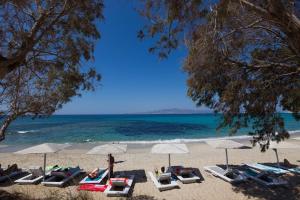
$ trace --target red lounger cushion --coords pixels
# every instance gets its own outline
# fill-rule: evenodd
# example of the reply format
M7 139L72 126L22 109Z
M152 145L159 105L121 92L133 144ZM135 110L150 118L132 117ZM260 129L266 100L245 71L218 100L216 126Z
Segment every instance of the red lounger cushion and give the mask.
M97 191L104 192L107 187L107 185L103 185L91 184L82 184L84 185L80 185L78 188L78 190L82 190L93 191Z

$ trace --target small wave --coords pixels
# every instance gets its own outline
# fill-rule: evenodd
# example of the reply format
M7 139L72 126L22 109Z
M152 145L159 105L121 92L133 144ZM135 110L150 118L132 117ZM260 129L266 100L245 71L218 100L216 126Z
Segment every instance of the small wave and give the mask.
M84 143L92 142L92 139L88 139L90 138L83 140Z
M142 141L120 141L117 143L130 144L149 144L166 143L188 143L203 142L212 140L229 139L251 139L252 137L253 136L243 135L241 136L237 136L219 137L208 138L194 139L178 139L164 140L160 140Z
M212 140L233 139L241 140L246 139L252 139L252 136L248 135L241 135L239 136L234 136L216 137L205 138L193 139L184 139L186 138L179 139L161 140L152 140L146 141L148 140L140 141L120 141L117 143L130 144L148 144L167 143L192 143L210 141ZM300 134L300 130L295 130L291 131L288 131L290 135L296 134Z
M299 134L300 132L300 130L294 130L292 131L288 131L290 135L291 134Z
M21 134L32 133L37 131L35 130L26 130L28 131L24 130L20 130L22 131L17 131L17 133Z

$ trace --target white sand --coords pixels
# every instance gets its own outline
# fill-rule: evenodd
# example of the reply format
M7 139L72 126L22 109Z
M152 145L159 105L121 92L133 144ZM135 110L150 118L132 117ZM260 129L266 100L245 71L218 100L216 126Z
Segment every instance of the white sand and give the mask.
M115 161L123 161L115 165L115 171L127 171L134 170L139 175L133 191L133 196L142 195L147 195L152 196L156 199L168 199L179 200L183 199L192 200L192 199L199 200L201 199L206 200L214 199L221 200L228 200L235 199L239 200L254 199L300 199L300 176L290 175L284 177L291 183L290 188L283 188L271 189L263 187L253 182L234 186L204 171L202 166L220 164L225 164L225 154L224 150L213 148L204 143L189 143L188 146L190 153L181 155L171 155L171 161L172 165L182 165L199 169L204 179L201 183L187 184L184 185L180 183L180 189L176 189L168 191L160 192L155 188L147 174L147 171L153 171L155 167L167 166L168 162L168 155L150 154L151 145L129 145L127 153L122 155L115 155ZM57 164L65 166L74 166L78 165L86 171L92 170L96 167L106 167L106 156L85 155L85 153L89 148L88 144L84 144L82 148L69 150L65 150L59 153L47 156L48 165L53 165ZM230 164L236 164L258 162L276 162L275 153L271 149L262 154L258 147L248 150L229 150L229 160ZM68 191L72 191L73 195L77 193L77 186L73 185L62 188L51 188L39 185L23 186L14 184L9 186L0 186L0 188L9 191L21 191L36 197L42 197L49 193L49 191L62 193ZM0 153L0 159L3 166L14 163L16 163L21 167L26 168L43 164L43 159L42 155L17 155L9 153ZM279 157L282 161L285 157L293 164L300 164L300 158L299 149L285 149L279 151ZM100 192L88 192L96 199L106 199L105 195ZM300 141L291 141L293 142L300 145Z

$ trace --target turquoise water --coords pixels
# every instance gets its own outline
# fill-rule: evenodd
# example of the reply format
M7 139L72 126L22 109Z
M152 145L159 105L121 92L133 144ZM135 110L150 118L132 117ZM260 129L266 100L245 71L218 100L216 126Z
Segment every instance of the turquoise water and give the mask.
M19 119L12 124L9 128L4 144L36 144L46 142L65 143L69 142L73 143L92 142L100 141L104 142L111 141L146 141L163 140L186 139L200 139L212 137L221 137L228 136L228 130L223 128L220 132L215 130L220 120L220 115L208 114L192 114L190 115L56 115L49 118L37 119L32 120L28 117ZM291 131L295 131L300 130L300 123L294 120L290 114L283 114L287 129ZM239 131L236 135L246 135L248 131L244 129Z

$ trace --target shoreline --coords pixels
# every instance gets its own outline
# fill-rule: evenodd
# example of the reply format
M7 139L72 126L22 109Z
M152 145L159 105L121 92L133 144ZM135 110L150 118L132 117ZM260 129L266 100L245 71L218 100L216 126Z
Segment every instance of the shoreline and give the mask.
M86 150L94 147L100 145L111 143L123 144L127 144L128 145L128 149L143 149L152 147L154 144L167 143L174 143L197 144L202 144L206 142L206 141L217 140L224 140L228 139L232 140L249 145L252 145L250 141L250 139L253 137L249 135L240 135L238 136L215 137L214 137L194 139L181 139L159 140L152 140L146 141L148 140L140 141L103 141L85 142L81 142L75 143L71 142L63 143L64 144L70 144L71 146L65 149L70 151L75 150ZM37 144L23 144L19 145L7 144L0 144L0 153L12 153ZM294 137L300 136L300 131L298 130L296 131L289 131L290 137L289 139L291 139Z

